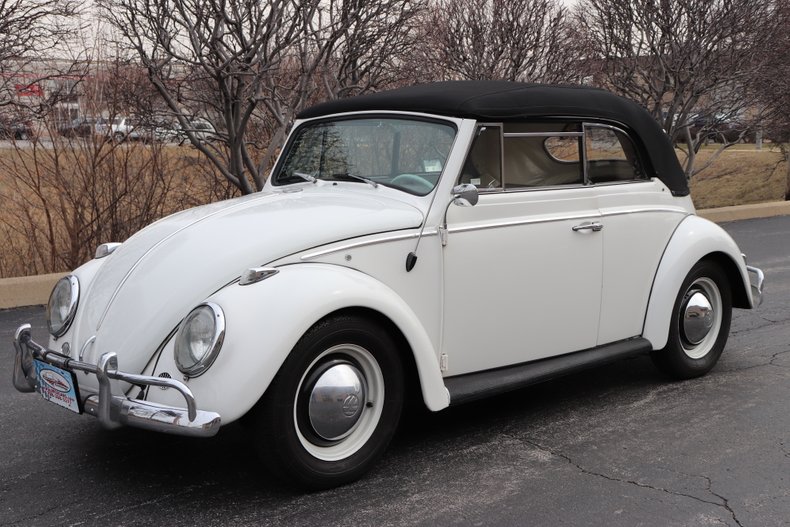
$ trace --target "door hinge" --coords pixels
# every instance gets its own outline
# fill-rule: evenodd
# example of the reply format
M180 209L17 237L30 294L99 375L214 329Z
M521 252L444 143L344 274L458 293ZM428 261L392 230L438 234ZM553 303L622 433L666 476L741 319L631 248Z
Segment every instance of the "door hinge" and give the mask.
M445 352L440 355L440 372L444 372L448 370L448 356Z
M448 232L446 227L439 227L438 230L439 235L442 246L446 246L448 241Z

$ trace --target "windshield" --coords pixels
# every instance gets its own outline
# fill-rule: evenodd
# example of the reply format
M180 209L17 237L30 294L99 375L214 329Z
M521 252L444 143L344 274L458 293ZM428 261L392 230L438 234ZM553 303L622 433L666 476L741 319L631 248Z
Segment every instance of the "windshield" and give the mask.
M317 180L346 181L374 185L380 184L418 195L426 195L433 190L445 165L455 134L455 129L451 124L402 118L362 118L313 123L300 127L290 143L280 168L273 180L273 185L283 185Z

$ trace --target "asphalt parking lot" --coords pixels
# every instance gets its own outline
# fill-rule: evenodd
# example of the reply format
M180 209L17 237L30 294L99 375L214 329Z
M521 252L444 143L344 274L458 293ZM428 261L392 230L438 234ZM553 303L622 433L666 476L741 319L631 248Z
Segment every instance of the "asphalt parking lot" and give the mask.
M185 439L129 429L105 432L93 418L73 415L30 394L17 393L11 385L12 335L16 325L32 321L36 338L44 340L46 333L42 307L0 311L0 341L7 353L0 365L0 525L432 525L587 525L624 526L709 525L772 526L790 523L790 216L737 222L724 225L750 257L750 263L763 268L767 275L766 302L756 311L735 310L730 340L719 364L707 377L681 383L668 381L654 370L648 358L637 358L506 395L433 414L411 411L382 462L365 479L343 488L307 495L280 488L259 466L242 425L230 425L212 439Z

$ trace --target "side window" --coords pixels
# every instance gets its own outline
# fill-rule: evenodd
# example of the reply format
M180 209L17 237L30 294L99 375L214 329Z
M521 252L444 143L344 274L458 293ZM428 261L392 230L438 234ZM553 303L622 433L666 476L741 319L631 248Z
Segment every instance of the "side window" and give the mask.
M469 153L461 173L460 183L470 183L481 189L497 189L502 187L502 172L501 129L499 125L481 125L478 129L477 134Z
M581 141L582 135L580 123L506 123L504 134L504 169L506 189L521 189L525 188L570 185L581 185L584 181L583 167L581 161Z
M605 126L584 124L585 144L588 165L587 170L588 181L593 184L598 183L647 179L640 164L633 144L630 138L619 130Z

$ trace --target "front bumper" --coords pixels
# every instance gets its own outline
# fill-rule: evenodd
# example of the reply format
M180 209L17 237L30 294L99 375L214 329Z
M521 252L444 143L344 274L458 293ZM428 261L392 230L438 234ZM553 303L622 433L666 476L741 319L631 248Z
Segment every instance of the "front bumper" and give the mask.
M752 266L747 266L747 269L749 277L753 302L753 307L758 307L763 301L764 272L760 269Z
M131 374L119 371L116 354L109 352L103 354L95 365L70 358L39 345L32 339L29 324L24 324L17 329L14 340L15 360L13 375L14 385L19 392L31 392L36 390L36 377L33 358L71 372L83 372L96 375L99 385L99 393L89 395L81 402L85 412L98 418L104 427L113 428L124 425L172 434L200 437L209 437L215 435L221 426L221 418L218 413L198 410L193 394L186 385L174 379ZM156 386L175 389L182 394L186 401L187 408L171 407L138 399L131 399L123 395L113 395L110 381L114 379L123 381L139 387Z

